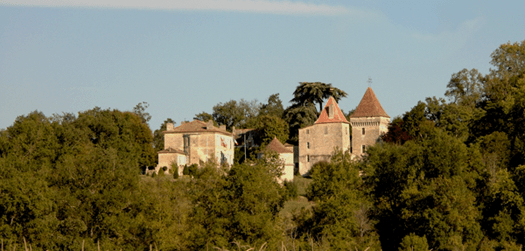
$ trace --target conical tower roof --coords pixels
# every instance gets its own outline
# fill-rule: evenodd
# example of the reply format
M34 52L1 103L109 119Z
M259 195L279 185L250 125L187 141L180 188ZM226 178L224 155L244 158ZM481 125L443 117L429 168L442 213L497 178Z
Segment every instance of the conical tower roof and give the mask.
M386 117L390 118L390 116L385 112L372 89L368 87L361 101L355 111L350 117L351 118L364 117Z
M266 147L267 150L270 150L274 151L278 153L293 153L293 151L287 148L275 137L274 138Z
M315 124L326 123L349 123L342 111L340 109L337 103L334 98L330 96L319 117Z

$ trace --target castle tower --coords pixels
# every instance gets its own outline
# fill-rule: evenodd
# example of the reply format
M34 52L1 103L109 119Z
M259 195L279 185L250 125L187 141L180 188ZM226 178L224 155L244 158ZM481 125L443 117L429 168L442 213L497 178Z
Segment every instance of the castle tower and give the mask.
M318 119L313 125L299 129L299 173L302 175L306 174L314 164L320 161L330 161L332 155L334 150L337 149L344 151L350 150L350 124L345 117L334 98L330 97L327 102Z
M388 126L390 122L390 116L385 112L374 93L372 89L368 87L361 101L353 114L349 117L352 128L352 154L355 156L360 156L365 152L367 147L375 144L381 135L385 134L388 130Z

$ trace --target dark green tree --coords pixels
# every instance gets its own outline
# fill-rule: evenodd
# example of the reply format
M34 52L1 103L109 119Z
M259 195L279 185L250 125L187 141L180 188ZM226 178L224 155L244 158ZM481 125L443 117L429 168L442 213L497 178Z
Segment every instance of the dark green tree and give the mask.
M327 84L320 82L300 82L293 94L294 96L290 102L296 106L307 106L310 104L314 105L318 104L319 108L318 113L322 111L323 100L328 99L331 95L337 102L342 98L347 96L347 93L339 89L332 86L332 84Z

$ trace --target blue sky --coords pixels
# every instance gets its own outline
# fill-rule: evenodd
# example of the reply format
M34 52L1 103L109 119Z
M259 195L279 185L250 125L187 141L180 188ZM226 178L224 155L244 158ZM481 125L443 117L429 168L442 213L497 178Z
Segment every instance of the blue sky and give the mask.
M84 111L96 107L129 110L142 101L149 102L148 112L153 116L149 126L155 131L166 118L173 118L179 125L181 120L189 120L202 111L211 113L214 105L241 98L263 102L272 94L279 93L285 108L299 82L319 82L331 83L349 94L338 104L345 111L355 108L366 90L368 77L372 78L371 86L386 112L392 117L401 115L429 96L443 97L450 76L464 68L475 68L486 74L490 67L490 55L501 43L525 41L525 1L360 1L312 0L290 1L266 0L201 0L197 1L155 0L118 1L113 0L0 0L0 128L11 126L17 116L38 110L49 116L55 113Z

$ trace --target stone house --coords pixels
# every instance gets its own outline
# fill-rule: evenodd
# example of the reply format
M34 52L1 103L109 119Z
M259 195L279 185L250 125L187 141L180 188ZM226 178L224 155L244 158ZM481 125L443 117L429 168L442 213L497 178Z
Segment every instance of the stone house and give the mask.
M226 130L226 126L215 127L212 121L204 122L197 120L191 122L183 123L179 126L174 128L172 123L167 123L167 129L164 133L164 150L158 152L159 156L159 162L156 171L164 166L170 167L172 162L176 161L179 166L204 163L210 160L214 159L217 163L222 164L232 165L234 156L234 146L232 134ZM179 173L182 174L182 168L179 168Z
M266 151L274 152L278 154L280 159L283 163L283 172L279 179L278 178L279 184L286 180L289 181L293 181L294 173L294 154L293 150L289 148L284 145L275 137L265 148ZM258 157L263 159L263 153L260 153Z
M350 150L351 143L350 140L350 124L343 114L334 98L330 97L316 122L312 125L299 129L299 160L298 158L299 166L298 170L300 175L303 175L307 173L315 163L322 161L330 161L333 152L336 148L344 152Z
M333 151L337 149L344 152L349 151L353 157L359 157L366 152L367 147L376 143L381 136L388 131L388 125L391 119L384 110L379 102L372 89L369 86L362 99L353 114L349 117L350 121L347 120L333 97L329 98L318 119L313 125L299 129L299 135L298 158L299 166L298 170L301 175L306 174L315 163L322 161L330 161Z
M375 144L381 136L387 132L390 121L390 116L385 112L372 89L368 87L361 101L353 114L349 117L352 128L352 154L355 156L360 156L365 153L367 147Z

